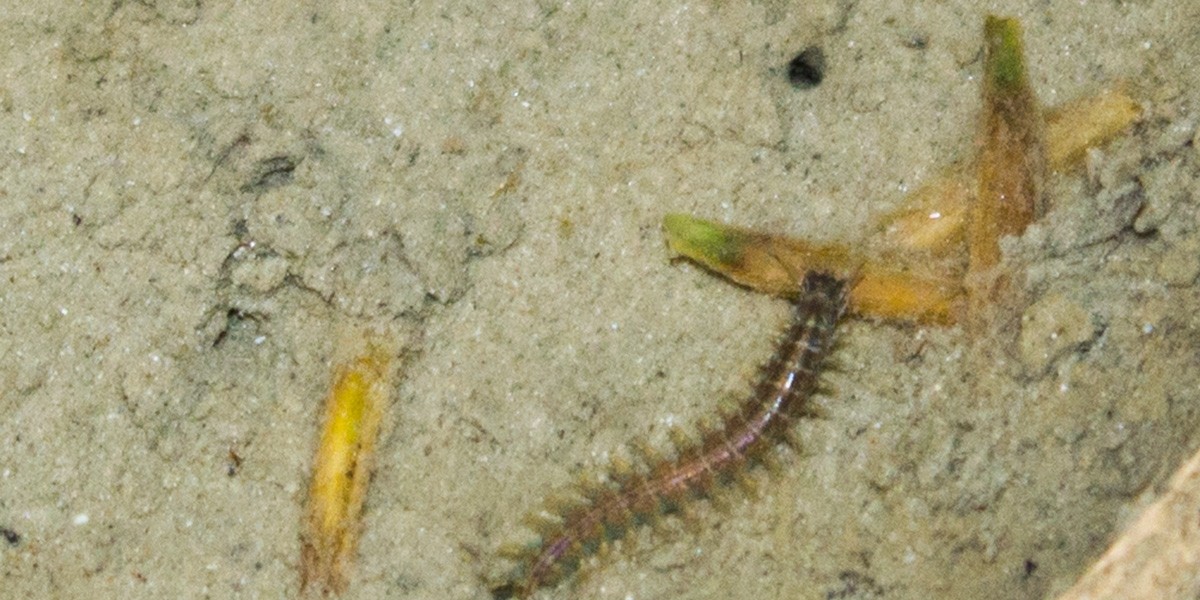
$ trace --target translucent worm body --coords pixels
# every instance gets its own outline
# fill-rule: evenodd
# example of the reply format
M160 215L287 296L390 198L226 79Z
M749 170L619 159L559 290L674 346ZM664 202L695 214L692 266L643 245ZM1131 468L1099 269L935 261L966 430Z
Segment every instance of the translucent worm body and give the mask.
M808 402L817 391L821 367L832 345L835 328L846 307L846 283L829 275L814 273L806 274L794 302L792 320L769 361L764 366L751 394L734 410L722 415L719 426L701 430L698 443L677 440L674 459L649 458L641 469L622 469L608 478L609 483L584 486L577 495L583 500L558 513L561 518L540 526L541 542L515 554L519 567L509 582L497 589L497 595L526 598L539 588L553 585L578 567L581 561L612 540L619 539L633 527L678 509L684 500L707 497L715 483L733 480L745 468L778 442L789 440L785 434L793 419L812 413Z

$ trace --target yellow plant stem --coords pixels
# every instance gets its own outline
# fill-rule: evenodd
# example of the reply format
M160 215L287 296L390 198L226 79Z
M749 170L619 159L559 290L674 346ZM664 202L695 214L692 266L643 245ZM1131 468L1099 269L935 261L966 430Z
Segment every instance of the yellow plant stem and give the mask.
M877 264L869 264L841 245L818 245L786 237L761 233L679 214L664 217L664 228L669 246L674 252L749 288L780 296L792 296L798 292L798 283L807 271L818 271L854 281L848 296L849 308L856 313L887 318L907 318L931 322L952 323L959 290L955 282Z
M323 425L313 465L302 544L301 589L315 589L324 595L343 593L348 585L348 572L353 562L360 530L360 518L371 473L373 455L385 406L390 395L390 357L382 349L372 346L367 352L337 370L332 388L325 403Z
M1046 160L1052 171L1064 171L1080 163L1086 155L1088 149L1107 143L1125 131L1141 114L1140 106L1125 92L1123 85L1118 85L1095 96L1079 99L1048 111L1045 116L1047 136L1046 143Z
M968 221L969 274L982 274L999 264L1001 257L999 241L1004 236L1022 234L1027 225L1044 212L1045 152L1042 135L1043 124L1037 102L1028 81L1022 51L1019 26L1015 20L988 16L985 25L985 48L983 86L983 110L977 167L978 191ZM969 294L985 293L968 285Z

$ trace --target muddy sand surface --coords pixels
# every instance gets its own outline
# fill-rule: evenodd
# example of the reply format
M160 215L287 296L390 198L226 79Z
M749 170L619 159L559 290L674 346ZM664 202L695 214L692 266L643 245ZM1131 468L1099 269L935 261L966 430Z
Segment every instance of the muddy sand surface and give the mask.
M501 542L529 540L520 516L640 435L662 448L670 425L696 423L724 399L741 397L787 316L787 303L746 291L669 256L659 226L664 213L680 212L798 236L849 243L921 181L973 152L983 17L999 4L973 1L514 3L219 3L153 0L133 3L9 3L0 25L0 444L0 595L11 598L288 598L297 596L301 517L322 404L333 373L367 330L395 341L404 353L369 496L349 598L492 598L485 583L510 567L494 555ZM690 520L668 519L545 598L1045 598L1065 589L1200 442L1200 183L1196 142L1200 103L1200 4L1175 0L1088 2L1004 2L1023 23L1035 90L1050 107L1124 81L1146 112L1132 133L1091 155L1084 169L1051 179L1052 212L1005 249L1025 273L1031 303L1017 340L984 362L961 328L847 320L822 418L797 425L803 448L785 454L780 474L758 472L760 498L734 492L728 511L700 506ZM820 86L801 90L787 82L787 61L810 45L823 49L828 67Z

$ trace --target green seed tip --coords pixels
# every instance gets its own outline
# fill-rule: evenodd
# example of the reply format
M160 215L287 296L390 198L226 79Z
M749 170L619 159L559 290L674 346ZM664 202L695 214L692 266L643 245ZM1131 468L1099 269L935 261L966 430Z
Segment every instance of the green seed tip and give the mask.
M685 257L707 264L717 265L733 263L739 255L742 244L738 232L716 223L681 214L668 214L663 219L663 227L666 233L668 244L673 251Z
M990 15L986 18L984 32L986 49L984 71L994 85L1001 89L1012 89L1025 85L1025 69L1019 20L1011 18L1003 18Z

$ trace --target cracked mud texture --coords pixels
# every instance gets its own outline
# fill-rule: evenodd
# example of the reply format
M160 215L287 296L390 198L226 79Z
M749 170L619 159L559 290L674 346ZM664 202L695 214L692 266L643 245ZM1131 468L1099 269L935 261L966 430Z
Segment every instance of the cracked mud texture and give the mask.
M379 451L350 598L490 598L482 579L504 573L495 546L528 538L519 520L573 475L641 436L662 447L669 424L694 424L726 396L740 397L786 316L786 307L668 259L658 226L664 212L682 212L802 236L849 241L923 179L972 152L982 18L993 6L979 2L632 3L617 7L521 1L488 10L466 2L423 8L373 2L341 7L185 2L95 3L76 8L25 2L0 17L9 48L0 60L0 495L0 586L7 597L293 597L298 589L299 528L319 412L345 332L371 327L403 340L408 361ZM1200 231L1196 137L1200 6L1155 0L1136 3L1017 2L1036 91L1051 106L1126 79L1148 114L1132 134L1091 155L1085 169L1051 180L1051 214L1005 248L1033 299L1010 346L991 351L985 369L963 331L856 321L847 322L824 418L797 426L805 445L777 476L760 473L761 499L736 495L728 515L702 507L691 524L672 519L547 598L1043 598L1065 589L1195 446L1200 414ZM824 49L828 68L820 87L798 91L786 81L787 60L814 44Z

